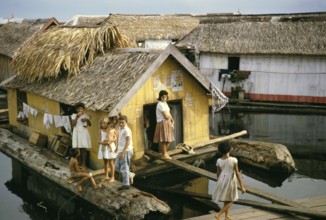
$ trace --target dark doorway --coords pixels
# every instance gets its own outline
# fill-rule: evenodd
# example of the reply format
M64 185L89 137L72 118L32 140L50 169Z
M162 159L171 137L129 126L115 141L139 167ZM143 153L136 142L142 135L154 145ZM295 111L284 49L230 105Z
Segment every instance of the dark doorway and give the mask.
M239 70L240 64L240 57L228 57L228 70L232 70L231 71L235 70Z
M144 105L144 123L145 149L150 149L154 151L159 152L159 148L158 144L153 143L153 139L155 131L156 123L156 107L157 103L152 103L154 104L150 104ZM176 100L172 101L168 101L168 105L169 105L171 114L175 122L175 127L174 131L175 137L175 141L170 144L169 150L175 149L176 144L181 143L183 143L183 121L181 100Z

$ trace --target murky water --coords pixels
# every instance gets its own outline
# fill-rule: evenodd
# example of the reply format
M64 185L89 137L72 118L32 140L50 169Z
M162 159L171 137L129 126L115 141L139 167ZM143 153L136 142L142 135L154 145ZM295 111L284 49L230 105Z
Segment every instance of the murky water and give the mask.
M326 116L314 115L290 115L259 113L241 113L229 114L227 111L210 116L210 133L216 135L229 134L243 130L248 130L248 139L285 144L294 157L298 170L290 176L273 175L248 167L243 164L239 164L245 184L256 187L265 191L290 199L298 199L322 195L326 195L326 158L325 138L326 124ZM0 152L0 220L15 219L30 219L34 220L47 219L113 219L86 203L72 198L73 195L64 193L46 186L46 191L50 198L47 202L39 194L45 194L41 186L48 184L37 178L31 178L26 182L21 183L15 178L16 164L8 157ZM155 177L139 181L144 181L148 184L162 186L170 186L178 184L178 188L187 191L206 194L212 190L215 183L204 178L197 178L180 170L176 170L166 175L161 174ZM157 197L169 203L174 212L166 219L181 219L206 214L213 209L195 200L178 195L157 191L152 191ZM214 172L215 166L215 159L206 162L205 168ZM239 196L244 199L263 200L257 197L247 194ZM234 205L231 209L243 208L243 206Z

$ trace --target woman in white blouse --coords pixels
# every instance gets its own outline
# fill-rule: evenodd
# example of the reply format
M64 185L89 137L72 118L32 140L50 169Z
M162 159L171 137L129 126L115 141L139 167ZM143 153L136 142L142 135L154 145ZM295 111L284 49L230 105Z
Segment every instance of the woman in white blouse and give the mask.
M158 99L159 101L156 107L156 118L157 122L156 126L155 131L153 142L159 144L163 159L173 159L168 155L167 151L171 142L175 140L174 135L174 121L170 113L170 109L167 103L168 97L168 92L164 90L159 91L159 95Z

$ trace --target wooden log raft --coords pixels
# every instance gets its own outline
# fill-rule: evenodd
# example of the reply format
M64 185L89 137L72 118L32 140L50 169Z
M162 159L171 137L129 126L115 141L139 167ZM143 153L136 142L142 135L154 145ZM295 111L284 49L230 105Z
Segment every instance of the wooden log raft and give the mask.
M234 139L229 141L229 142L233 149L231 150L230 155L237 157L240 161L246 164L260 168L265 170L288 173L292 173L295 169L295 164L293 159L290 153L287 148L283 145L274 143L261 142L257 141L251 141L236 139Z
M94 190L88 185L83 185L83 192L79 193L73 183L68 183L69 178L68 161L46 150L36 146L30 143L26 140L14 134L7 130L0 128L0 151L19 162L24 166L55 184L73 193L77 193L82 198L96 206L100 209L107 212L118 219L142 219L151 212L158 212L164 214L168 214L171 210L169 206L165 203L149 193L143 192L133 187L124 191L120 191L116 190L122 185L118 180L110 184L106 182L102 182L102 188L98 190ZM101 171L95 173L96 174L101 173Z

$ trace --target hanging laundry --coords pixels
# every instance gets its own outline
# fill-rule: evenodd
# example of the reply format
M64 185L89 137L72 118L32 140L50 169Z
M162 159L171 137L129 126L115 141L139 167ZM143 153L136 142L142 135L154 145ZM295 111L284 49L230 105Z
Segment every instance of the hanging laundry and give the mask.
M70 120L69 116L61 116L62 120L62 122L63 126L68 133L72 132L71 131L71 127Z
M17 119L22 120L24 120L26 118L24 113L21 111L20 110L17 116Z
M38 112L38 110L31 107L29 107L29 111L31 115L32 114L35 118L37 116Z
M43 122L47 129L53 124L53 118L52 114L44 113L44 115Z
M23 111L26 118L28 118L29 113L30 109L29 111L30 107L25 103L23 103Z
M55 115L53 116L54 120L54 123L56 128L64 126L63 125L63 124L61 116L57 115Z

